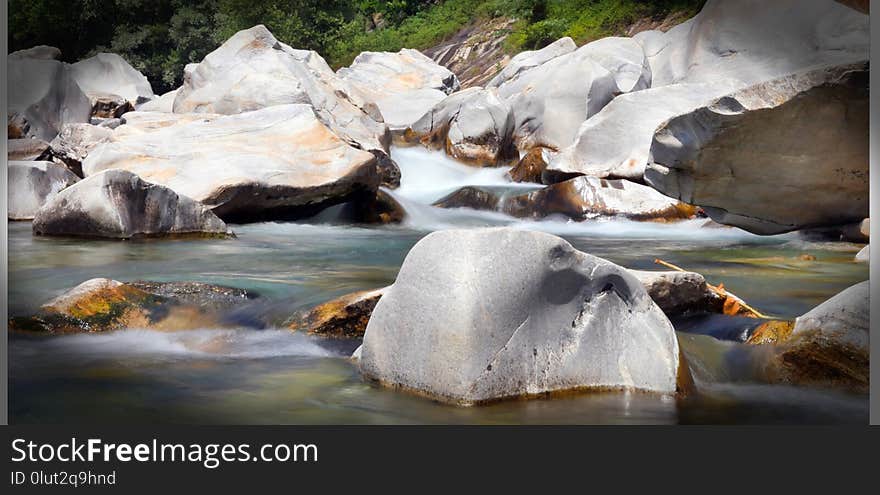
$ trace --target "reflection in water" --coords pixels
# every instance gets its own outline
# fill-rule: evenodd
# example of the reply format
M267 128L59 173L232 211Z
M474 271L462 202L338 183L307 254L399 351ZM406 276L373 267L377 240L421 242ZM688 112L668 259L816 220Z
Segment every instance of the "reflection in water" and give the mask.
M29 224L18 222L9 225L9 310L12 315L28 314L55 295L93 276L120 280L197 281L243 288L262 296L233 311L227 319L252 328L165 333L145 330L45 338L13 336L10 343L10 415L13 422L343 423L599 423L754 422L867 422L867 398L824 391L759 384L760 350L724 339L738 338L740 323L709 319L676 321L680 340L702 393L682 401L640 393L593 393L541 400L504 402L478 408L457 408L364 383L347 357L357 344L312 339L283 330L255 330L280 326L294 313L348 292L390 285L410 247L429 232L440 228L494 225L543 230L563 236L579 249L635 269L656 269L655 257L704 274L711 283L721 283L762 311L785 319L799 315L843 289L868 277L868 266L851 262L858 245L806 242L793 235L762 237L729 228L705 229L697 221L666 224L612 220L577 223L564 221L526 222L495 213L432 208L426 204L465 184L504 185L503 169L477 169L443 162L443 157L413 148L393 154L404 172L401 188L394 193L411 214L405 226L365 227L294 223L235 224L237 239L184 239L122 242L31 237ZM815 262L798 258L806 252L816 257Z

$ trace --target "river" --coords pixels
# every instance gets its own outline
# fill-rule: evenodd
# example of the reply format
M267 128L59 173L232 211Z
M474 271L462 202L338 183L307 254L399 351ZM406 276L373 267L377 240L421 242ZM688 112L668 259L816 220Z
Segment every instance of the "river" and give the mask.
M759 383L745 365L758 350L737 342L754 321L716 317L674 321L702 392L680 400L639 393L589 393L560 398L505 402L483 407L459 408L364 383L347 357L358 343L326 341L278 329L292 314L348 292L390 285L407 252L422 237L433 230L501 225L560 234L579 249L631 268L656 269L655 257L704 274L709 282L723 285L765 313L784 318L796 317L850 285L868 278L868 265L851 262L858 245L807 241L794 234L760 237L734 228L704 228L699 220L670 224L603 219L578 223L554 219L538 222L518 220L495 213L433 208L430 203L466 184L526 190L537 186L507 183L502 169L474 169L451 161L437 153L409 147L392 151L402 170L402 186L391 194L407 208L408 216L403 225L367 227L334 224L334 208L304 222L233 225L238 238L111 241L31 237L30 223L9 223L9 314L27 315L54 296L89 278L104 277L120 280L199 281L247 289L261 296L223 316L237 328L170 332L131 330L110 333L41 337L14 335L10 336L10 421L14 423L233 423L238 424L471 423L863 423L869 418L867 396ZM806 252L816 260L800 259Z

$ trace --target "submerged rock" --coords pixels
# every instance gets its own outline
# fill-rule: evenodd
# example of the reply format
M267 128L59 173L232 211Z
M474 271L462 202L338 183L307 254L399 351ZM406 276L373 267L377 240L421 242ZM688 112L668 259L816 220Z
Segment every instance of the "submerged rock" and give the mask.
M77 182L79 178L62 165L46 161L8 161L8 219L13 220L32 220L39 209L46 203L50 201L61 191Z
M161 330L182 330L227 326L219 313L254 297L245 290L193 282L138 282L126 283L104 278L96 278L84 282L42 306L35 316L10 318L9 324L11 331L49 333L101 332L134 328L147 328Z
M195 235L224 236L228 235L226 224L204 206L163 186L150 183L127 171L114 169L90 176L65 189L49 200L36 214L33 223L34 235L102 237L124 239L135 237L144 237L178 235Z
M310 334L336 338L362 338L366 329L368 322L375 306L387 289L383 288L374 290L362 291L345 295L322 304L305 313L297 315L288 327L295 331L305 331Z
M77 84L68 65L56 60L10 57L7 64L8 112L8 138L34 137L50 142L57 134L64 124L74 122L89 122L91 107L89 100Z
M360 370L368 378L389 386L409 389L437 399L462 404L477 404L499 399L582 389L633 389L672 394L683 376L677 340L671 324L633 275L617 265L575 250L568 242L548 234L510 229L434 231L416 244L408 254L395 282L378 302L369 321L361 348L356 353Z
M794 327L794 321L778 320L772 320L762 323L753 329L746 342L753 345L774 344L785 341L789 338Z
M869 280L848 288L797 319L789 337L776 348L777 354L769 367L769 374L772 379L790 384L838 387L866 393L869 385L869 332L870 328L869 313Z
M867 66L858 64L803 72L740 90L693 111L670 120L655 133L651 151L653 162L645 172L645 179L664 194L701 206L714 220L760 234L774 234L809 227L860 221L868 215L868 115Z
M532 192L508 198L504 201L501 210L516 217L541 218L551 215L562 215L578 221L601 216L618 216L634 220L667 221L686 219L694 216L696 208L663 195L649 187L624 180L608 180L591 177L581 176Z
M130 286L161 297L169 299L181 304L213 310L223 310L258 297L258 295L248 290L198 282L184 281L161 282L151 281L136 281L126 283Z
M385 123L389 125L392 131L403 131L448 95L460 89L460 85L455 75L447 69L416 50L404 48L395 53L387 52L363 52L358 55L350 66L339 69L337 75L354 86L367 100L374 103L380 111Z
M184 117L161 113L134 112L126 115L126 122L133 115L138 124L126 124L116 129L110 142L101 145L90 153L83 164L83 170L87 176L112 168L128 170L153 183L163 185L208 206L220 217L228 220L247 221L308 216L330 205L342 203L363 192L374 193L380 182L376 159L373 154L351 147L322 124L308 105L277 105L239 115L221 116L190 114Z
M471 88L450 95L428 111L405 131L404 139L409 142L420 142L424 145L438 149L444 149L447 155L465 163L482 166L495 166L503 164L516 158L517 154L513 141L514 118L510 108L498 95L495 90L485 90L481 88Z

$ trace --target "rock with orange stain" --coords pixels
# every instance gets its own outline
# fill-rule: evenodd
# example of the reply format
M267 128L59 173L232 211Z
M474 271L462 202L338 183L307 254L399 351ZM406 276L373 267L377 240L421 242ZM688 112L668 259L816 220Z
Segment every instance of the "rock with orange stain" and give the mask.
M107 169L122 169L135 173L147 181L167 187L206 205L222 218L246 221L270 218L288 218L313 214L327 206L347 201L359 194L375 194L381 180L375 154L354 148L334 133L319 120L310 105L294 104L272 106L237 115L171 114L152 112L131 112L124 117L128 123L114 130L110 141L99 146L90 153L83 164L84 174L91 175Z
M345 295L322 304L305 313L296 315L288 327L295 331L304 331L311 334L335 338L362 338L373 310L376 304L385 292L386 288L364 291Z
M37 315L9 318L10 330L21 332L60 333L102 332L132 328L145 328L167 331L224 327L222 312L254 296L240 289L190 282L140 282L126 283L104 278L96 278L84 282L43 305Z
M547 163L549 159L547 149L540 147L533 148L524 156L520 160L509 172L510 179L516 182L525 182L542 183L542 174L547 167Z
M118 169L112 169L92 175L63 190L47 201L35 215L32 226L34 235L96 237L122 239L182 235L225 237L230 234L225 223L205 206L166 187L147 182L131 172Z
M403 140L412 143L420 143L428 147L445 150L447 155L466 164L481 166L497 166L509 163L519 157L513 142L514 117L508 104L500 99L495 89L484 89L476 87L460 91L447 97L432 108L408 128L404 131Z
M460 89L460 84L455 74L416 50L404 48L397 52L363 52L356 57L351 65L338 70L337 75L354 86L367 100L373 102L380 110L385 123L389 126L392 132L402 132L448 95Z
M778 320L770 320L762 323L751 331L751 333L746 343L755 345L768 344L775 344L783 342L789 338L794 327L794 321Z
M501 207L502 211L517 217L542 218L551 215L563 215L575 220L582 220L605 216L613 216L642 221L673 221L691 218L697 213L694 207L663 195L649 187L625 180L608 180L592 177L580 176L533 192L505 199Z
M795 320L790 336L775 348L776 353L767 366L768 377L775 381L792 384L840 388L863 393L868 392L870 351L869 345L870 319L869 280L846 289Z

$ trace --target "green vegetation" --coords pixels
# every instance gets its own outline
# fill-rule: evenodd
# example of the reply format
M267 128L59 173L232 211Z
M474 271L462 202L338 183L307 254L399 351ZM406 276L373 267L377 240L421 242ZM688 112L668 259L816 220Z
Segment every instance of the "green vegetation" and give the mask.
M276 37L293 47L317 50L335 67L346 65L361 51L395 51L405 47L425 49L452 35L465 26L480 19L507 17L518 19L507 39L507 47L511 52L539 48L563 36L570 36L580 43L617 33L636 20L678 11L693 15L705 0L663 0L651 2L631 0L234 0L9 0L9 46L12 51L40 44L58 46L67 61L74 61L100 51L118 52L149 78L158 94L180 85L184 64L198 61L237 31L264 23Z

